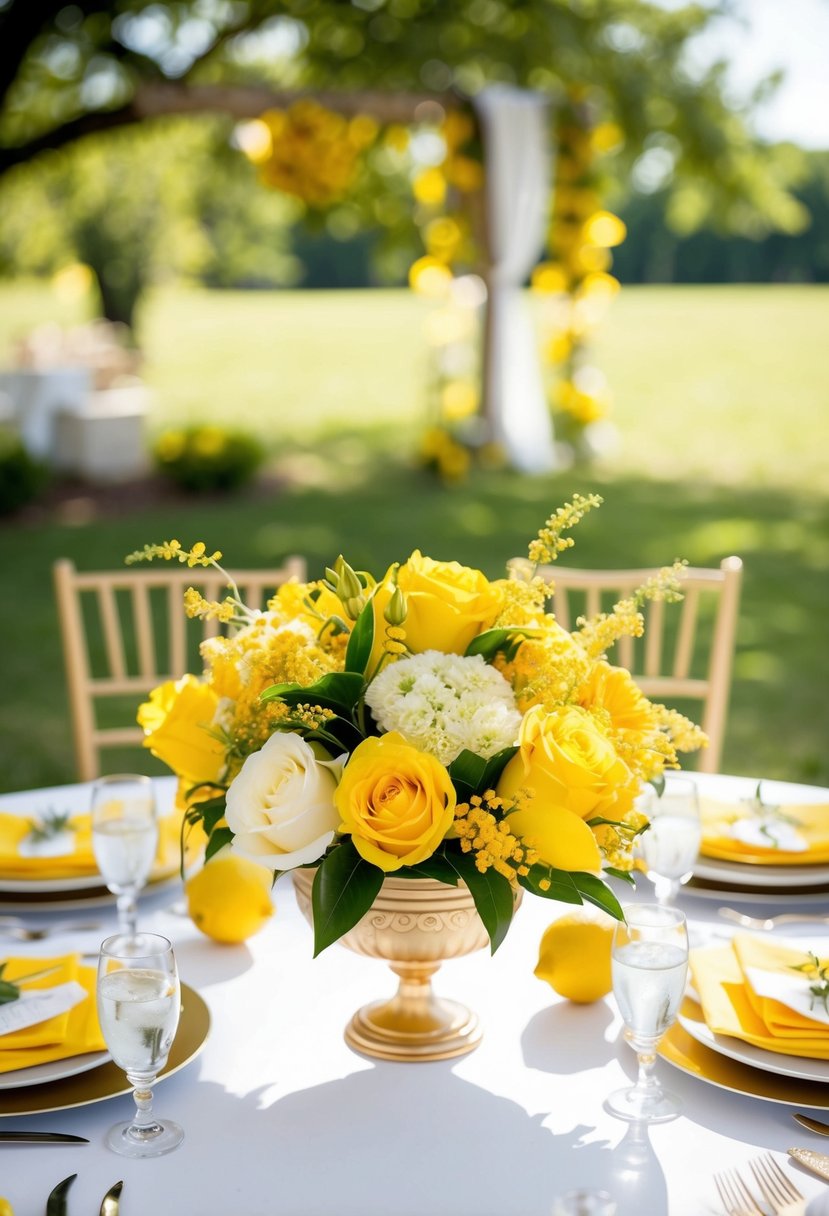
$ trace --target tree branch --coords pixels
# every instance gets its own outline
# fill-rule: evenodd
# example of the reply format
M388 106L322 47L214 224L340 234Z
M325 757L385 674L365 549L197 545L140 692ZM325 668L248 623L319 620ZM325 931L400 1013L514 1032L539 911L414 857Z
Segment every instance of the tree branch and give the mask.
M459 103L450 94L388 93L382 91L276 90L265 87L234 85L191 85L180 82L146 82L138 85L132 101L117 109L95 111L82 115L22 144L0 149L0 176L16 165L27 162L44 152L62 148L87 135L132 125L143 120L168 115L202 113L226 113L237 119L254 118L269 109L282 109L303 98L313 99L326 108L349 117L367 113L384 123L406 123L427 117L429 106L439 105L450 109Z

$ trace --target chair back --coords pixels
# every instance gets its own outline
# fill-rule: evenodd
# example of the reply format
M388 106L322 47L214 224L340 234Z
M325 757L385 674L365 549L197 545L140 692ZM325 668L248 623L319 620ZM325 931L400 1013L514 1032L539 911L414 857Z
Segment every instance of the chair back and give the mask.
M649 601L644 605L645 633L642 639L623 637L613 646L609 658L634 673L639 687L651 699L661 703L685 700L702 702L701 725L710 742L699 754L697 769L706 773L719 771L726 724L742 575L742 559L733 556L725 558L718 568L687 568L681 583L684 600L679 604L666 606L663 601ZM578 616L591 617L610 608L659 572L655 569L587 570L548 565L539 567L537 573L553 586L552 606L558 623L565 629L575 628Z
M216 620L187 620L183 606L184 590L193 585L209 600L221 600L227 592L224 578L212 568L183 569L169 566L101 572L79 572L69 559L59 559L53 570L68 690L78 780L93 780L100 772L102 750L142 745L143 731L134 721L138 704L156 685L202 669L198 647L203 639L216 635L221 628ZM263 607L274 590L291 579L306 581L306 561L294 555L276 569L231 572L244 602L254 608ZM132 725L109 725L119 715L132 719Z

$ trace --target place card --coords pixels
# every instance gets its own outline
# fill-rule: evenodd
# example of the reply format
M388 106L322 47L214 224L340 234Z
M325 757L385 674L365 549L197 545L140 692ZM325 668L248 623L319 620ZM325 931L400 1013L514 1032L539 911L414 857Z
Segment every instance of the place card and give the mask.
M21 1030L67 1012L88 996L86 989L76 981L72 980L46 989L23 991L17 1000L0 1005L0 1037L15 1031Z

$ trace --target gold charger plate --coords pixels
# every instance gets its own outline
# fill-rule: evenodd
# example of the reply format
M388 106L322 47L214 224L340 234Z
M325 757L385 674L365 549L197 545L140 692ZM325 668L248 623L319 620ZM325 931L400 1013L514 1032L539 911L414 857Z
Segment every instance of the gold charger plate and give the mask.
M799 904L816 904L825 905L829 896L829 885L815 886L795 886L778 889L771 889L762 885L751 885L743 884L736 886L730 883L703 879L695 875L681 888L684 894L710 899L715 899L721 902L726 897L730 903L736 900L749 903L791 904L794 900Z
M101 907L115 904L116 896L103 886L78 890L74 892L31 892L5 891L0 882L0 911L12 913L25 909L32 911L76 911L84 908ZM145 898L169 890L180 884L180 876L177 868L174 873L165 878L150 881L138 894L139 901Z
M0 1116L13 1115L18 1116L50 1112L82 1106L133 1092L123 1070L112 1061L88 1072L41 1085L6 1091L0 1095ZM167 1065L158 1077L159 1081L178 1071L194 1059L202 1049L209 1033L210 1017L207 1005L198 993L186 985L181 984L182 1007L179 1025Z
M829 1086L824 1082L808 1081L760 1070L717 1053L695 1039L676 1022L659 1043L658 1054L662 1059L688 1074L722 1089L788 1105L804 1106L825 1110L829 1109Z

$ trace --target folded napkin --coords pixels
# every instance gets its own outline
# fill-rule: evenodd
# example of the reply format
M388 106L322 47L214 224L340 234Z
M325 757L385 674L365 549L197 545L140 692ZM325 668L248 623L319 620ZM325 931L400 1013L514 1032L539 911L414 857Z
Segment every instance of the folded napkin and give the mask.
M98 1024L96 1004L96 968L82 965L80 955L74 954L57 958L9 958L6 962L2 978L13 981L34 972L48 971L47 974L26 983L23 990L27 993L76 981L86 993L85 997L67 1011L32 1025L0 1035L0 1073L107 1049Z
M0 813L0 879L30 880L47 880L94 876L98 872L92 844L91 820L87 813L73 817L67 826L67 831L55 840L48 841L40 848L31 845L31 821L23 816ZM151 878L156 879L175 872L179 864L182 811L175 811L159 821L159 843Z
M824 1017L822 1005L804 1014L810 1003L809 980L806 974L789 969L808 961L805 952L747 935L736 935L733 942L723 947L710 947L691 951L690 964L692 977L708 1027L715 1033L734 1037L770 1051L819 1059L829 1059L829 1017ZM777 998L783 995L801 1007L793 1008Z
M763 865L808 865L829 862L829 804L788 805L776 807L765 807L755 802L730 803L702 797L700 804L702 831L701 854L716 859Z

